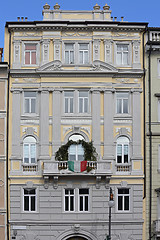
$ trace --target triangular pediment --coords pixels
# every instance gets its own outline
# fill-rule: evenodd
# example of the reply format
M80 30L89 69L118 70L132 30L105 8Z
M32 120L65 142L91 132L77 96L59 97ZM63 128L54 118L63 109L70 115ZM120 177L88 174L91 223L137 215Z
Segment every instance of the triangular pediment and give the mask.
M99 60L95 60L93 63L93 65L92 70L99 71L111 72L111 73L115 72L119 72L118 71L114 66L110 64Z
M38 67L37 71L49 72L54 71L61 70L62 65L61 61L57 60L56 60L49 62L43 65L39 68Z

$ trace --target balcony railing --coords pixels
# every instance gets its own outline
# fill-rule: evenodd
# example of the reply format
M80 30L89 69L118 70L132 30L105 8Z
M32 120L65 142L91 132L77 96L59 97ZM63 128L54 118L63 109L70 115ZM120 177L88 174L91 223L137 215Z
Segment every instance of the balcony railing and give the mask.
M160 42L160 31L156 31L158 32L154 31L152 32L151 30L150 35L150 41L156 42Z
M23 172L34 172L38 171L38 166L36 165L30 164L32 165L24 165L22 166L23 170Z
M117 164L115 165L116 167L116 171L119 172L124 172L122 173L126 172L130 172L131 170L131 165L129 164Z
M81 175L85 174L94 175L92 174L99 175L110 175L112 174L111 169L111 162L109 161L87 161L87 170L83 172L79 173L75 173L69 170L68 167L68 162L66 161L45 161L44 164L43 175L45 176L59 175L64 174L62 175L75 174L81 174Z

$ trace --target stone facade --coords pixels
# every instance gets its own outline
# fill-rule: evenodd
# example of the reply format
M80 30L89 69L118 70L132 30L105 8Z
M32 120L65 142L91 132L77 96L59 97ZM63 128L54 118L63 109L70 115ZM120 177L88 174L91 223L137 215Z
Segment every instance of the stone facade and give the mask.
M47 3L43 11L43 21L25 22L6 22L5 44L11 47L12 59L10 74L10 90L9 127L10 131L9 140L9 176L10 214L9 218L11 239L62 240L76 239L99 240L104 240L108 233L109 195L110 187L113 191L115 204L112 210L112 239L127 240L145 240L144 231L143 207L144 187L143 132L143 58L142 35L145 31L147 24L141 23L115 22L111 17L111 12L107 4L102 11L96 4L93 11L61 11L57 4L52 11ZM83 139L84 143L92 141L97 153L95 161L87 161L87 171L81 172L74 172L70 170L68 161L57 161L56 152L72 138ZM84 150L80 144L74 144L68 151L69 158L83 158ZM7 49L4 60L8 60Z
M5 62L0 62L0 235L3 240L7 239L7 219L6 192L6 135L7 127L6 129L7 119L7 90L8 68L8 64ZM2 49L1 50L3 53Z

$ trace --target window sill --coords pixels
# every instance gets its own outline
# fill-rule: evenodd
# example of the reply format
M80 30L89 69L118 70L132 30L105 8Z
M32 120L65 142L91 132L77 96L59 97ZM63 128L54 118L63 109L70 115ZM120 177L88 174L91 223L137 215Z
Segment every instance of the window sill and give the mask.
M32 117L37 118L40 116L38 114L34 113L23 113L23 115L21 115L21 119L28 118L34 118Z
M62 117L63 118L64 117L65 118L69 117L67 118L73 117L71 118L75 117L73 118L85 117L83 116L90 118L91 117L91 113L63 113Z
M123 114L116 114L114 117L114 119L121 119L123 118L127 119L132 120L132 116L129 114L123 113L125 114L121 113Z

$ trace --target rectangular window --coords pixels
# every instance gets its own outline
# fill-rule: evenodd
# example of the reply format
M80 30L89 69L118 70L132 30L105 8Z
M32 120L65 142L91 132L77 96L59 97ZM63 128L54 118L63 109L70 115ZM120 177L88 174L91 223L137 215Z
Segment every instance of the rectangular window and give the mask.
M129 63L129 45L125 44L118 44L117 47L117 55L116 62L117 60L117 65L128 65Z
M24 163L32 164L35 163L36 157L36 144L32 143L24 143Z
M79 113L87 113L88 111L88 91L80 91L79 94Z
M81 211L85 212L89 210L89 189L88 189L82 188L84 189L79 189L79 211Z
M116 113L119 114L127 114L129 112L128 107L128 101L129 103L128 97L129 99L128 93L117 93L116 96Z
M66 43L65 46L65 63L68 64L74 64L74 44L70 43Z
M24 112L27 113L36 113L36 92L24 92Z
M65 113L73 113L73 106L74 92L72 91L67 91L64 93L65 101Z
M89 62L89 57L88 44L82 43L84 44L79 44L79 63L82 64L88 64Z
M24 55L25 53L24 59L24 63L27 65L34 65L38 62L36 60L37 48L37 44L31 44L27 43L26 45L25 43L25 51Z
M130 209L130 202L129 189L125 188L121 188L123 189L118 189L118 211L129 211Z
M24 199L24 211L29 212L35 212L36 210L36 189L23 189Z
M72 144L69 148L69 160L72 161L83 161L84 159L84 149L81 144Z
M75 205L74 207L75 203L75 190L73 189L65 189L65 200L64 198L65 204L65 211L69 212L73 212L75 209Z

